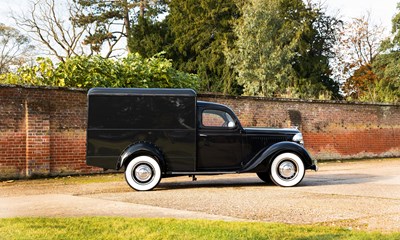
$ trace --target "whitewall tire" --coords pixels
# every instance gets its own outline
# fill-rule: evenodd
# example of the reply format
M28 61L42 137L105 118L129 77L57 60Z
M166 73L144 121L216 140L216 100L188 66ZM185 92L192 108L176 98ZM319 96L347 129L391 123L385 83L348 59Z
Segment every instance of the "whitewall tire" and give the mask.
M146 191L151 190L158 185L161 179L161 169L159 163L153 158L149 156L138 156L131 160L128 164L125 171L125 179L129 186L138 191Z
M270 172L271 180L277 185L284 187L291 187L296 185L300 183L305 175L305 170L304 163L298 155L291 153L282 153L275 158L272 162Z

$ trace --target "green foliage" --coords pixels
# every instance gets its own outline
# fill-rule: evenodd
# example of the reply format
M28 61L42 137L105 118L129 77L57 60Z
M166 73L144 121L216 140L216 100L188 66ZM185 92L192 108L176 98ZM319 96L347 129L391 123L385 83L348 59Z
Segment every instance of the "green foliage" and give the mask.
M126 34L123 32L111 32L110 27L114 21L124 20L125 14L129 12L128 1L112 1L90 0L73 0L75 2L83 7L85 11L76 16L71 16L74 25L81 27L94 26L95 30L93 33L87 35L83 43L90 46L94 52L100 52L102 44L106 41L119 39L120 34Z
M54 65L49 59L39 58L38 64L32 67L22 67L14 74L11 73L0 75L0 83L44 86L42 85L51 86L88 88L95 87L128 87L151 88L192 88L196 89L198 86L198 79L196 75L180 72L173 68L171 60L165 59L161 53L150 58L144 58L137 54L129 54L128 56L119 60L105 59L99 56L81 56L69 58L64 62Z
M332 71L330 65L330 61L335 55L333 47L337 40L337 33L341 24L340 20L334 17L327 15L325 11L318 5L309 5L305 9L300 6L300 13L297 21L304 21L306 25L301 34L301 39L297 48L295 57L293 67L297 74L297 81L294 86L293 92L295 97L304 98L319 98L328 99L333 98L338 99L342 98L339 92L339 83L332 79Z
M392 52L378 55L375 60L373 66L374 71L377 76L379 80L372 83L370 87L371 91L368 95L362 98L361 100L375 102L379 102L400 103L400 51L394 51Z
M237 21L234 29L237 39L235 42L235 49L230 49L226 52L228 64L232 65L234 70L238 75L237 79L239 84L243 86L245 95L254 95L271 97L278 89L281 82L288 82L293 78L294 72L289 60L294 56L294 43L290 41L294 36L288 32L278 33L282 30L285 20L279 16L279 9L280 5L278 1L263 1L253 0L244 3L241 9L242 13L241 18Z
M232 28L233 20L239 17L239 12L233 0L174 0L169 3L169 14L167 18L169 27L174 40L173 45L168 51L168 56L174 60L174 64L179 69L184 71L198 74L201 80L201 91L222 92L232 94L237 94L241 92L240 88L233 80L232 71L226 64L226 60L223 51L226 46L232 46L234 38Z
M236 71L238 83L243 86L245 95L274 97L329 98L334 95L338 95L338 84L333 82L329 77L330 72L329 65L329 56L333 52L329 51L334 33L329 26L335 24L334 20L327 17L318 9L307 8L301 0L291 1L259 0L252 0L244 3L241 8L242 16L236 23L234 30L237 37L234 48L227 48L225 52L229 65Z
M394 36L392 41L388 40L387 41L385 46L383 46L384 50L389 49L396 50L400 50L400 12L399 12L393 17L392 22L392 33ZM397 6L397 10L400 11L400 3L398 3ZM392 44L389 44L390 43Z
M108 26L115 20L124 22L126 30L123 34L128 37L128 46L130 51L139 53L145 57L149 57L160 51L165 51L168 58L173 59L173 66L182 71L197 74L201 80L199 90L210 92L221 92L235 95L242 94L244 88L247 95L311 98L339 98L339 85L330 78L329 60L333 54L332 49L339 20L328 16L318 7L305 4L302 0L287 1L259 0L246 1L228 0L180 0L164 1L128 0L118 1L76 0L89 14L77 16L77 25L96 24L96 33L88 36L91 44L101 43L118 37L108 31ZM160 21L158 16L166 12L167 3L169 11L165 19Z
M133 25L130 37L128 39L128 47L131 52L135 52L139 53L142 57L150 57L162 51L166 51L169 45L171 45L172 40L169 33L168 28L167 21L153 21L150 19L142 17L139 17L137 24Z

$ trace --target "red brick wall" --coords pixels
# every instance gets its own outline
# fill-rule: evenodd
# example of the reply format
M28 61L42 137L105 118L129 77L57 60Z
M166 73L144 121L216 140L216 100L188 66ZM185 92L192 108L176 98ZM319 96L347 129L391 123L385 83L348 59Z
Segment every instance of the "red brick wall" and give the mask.
M4 86L0 86L0 179L30 177L38 175L60 175L99 172L101 169L86 166L85 162L86 122L86 90L80 90ZM251 126L288 127L297 125L303 133L306 143L306 147L316 159L337 159L383 157L400 157L400 105L381 105L341 103L318 101L276 100L260 98L242 97L237 98L212 95L200 94L198 99L217 102L228 105L235 111L244 126Z
M86 122L86 91L80 90L53 89L0 86L0 178L13 178L53 175L60 175L95 172L101 170L86 166L85 162Z

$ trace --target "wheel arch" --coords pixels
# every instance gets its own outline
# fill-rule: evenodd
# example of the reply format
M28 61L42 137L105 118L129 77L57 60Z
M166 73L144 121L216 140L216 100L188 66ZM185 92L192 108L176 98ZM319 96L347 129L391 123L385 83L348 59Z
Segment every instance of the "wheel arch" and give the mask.
M119 161L117 165L119 170L123 167L126 167L129 162L134 158L141 155L144 155L152 157L159 163L162 172L165 168L165 161L161 150L155 145L149 142L138 142L131 145L124 150L121 155Z
M286 152L291 153L298 155L303 162L306 169L311 169L313 165L313 161L311 156L303 146L296 143L290 142L279 142L263 150L258 154L245 166L241 172L247 172L256 170L257 171L263 170L268 171L271 165L274 158L281 154Z

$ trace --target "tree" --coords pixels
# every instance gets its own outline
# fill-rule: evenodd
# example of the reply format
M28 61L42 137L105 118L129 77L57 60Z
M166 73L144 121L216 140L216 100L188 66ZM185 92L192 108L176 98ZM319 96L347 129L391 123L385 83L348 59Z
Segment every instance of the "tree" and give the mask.
M376 102L376 101L396 103L400 103L400 2L397 6L398 12L392 20L392 37L385 39L382 43L380 48L380 52L375 58L373 65L373 69L377 76L378 81L375 81L372 85L374 91L371 93L363 97L363 100Z
M373 70L371 64L367 64L361 66L353 72L352 76L348 78L346 82L344 83L343 88L345 92L348 99L355 99L359 100L366 99L365 95L369 96L373 96L374 87L374 83L378 80L376 75Z
M64 61L65 58L73 56L80 55L83 49L79 49L80 40L85 31L85 28L80 29L72 28L71 23L65 23L65 20L61 19L56 7L55 0L36 0L31 3L31 10L26 14L19 16L14 16L14 19L19 27L32 34L34 40L42 44L48 50L48 54L57 57L60 61ZM69 4L69 14L73 16L74 12L73 7Z
M174 63L177 68L184 71L198 74L201 80L201 91L220 92L234 94L242 92L233 81L232 71L226 63L224 52L224 48L233 46L234 35L232 29L234 20L239 17L239 12L234 0L172 0L169 4L169 14L167 18L169 27L174 40L173 45L168 51L168 56L174 60Z
M292 77L294 72L290 64L289 60L292 56L293 48L283 35L278 34L284 23L283 19L278 16L280 6L277 1L261 1L253 0L244 3L240 10L242 14L241 18L237 20L234 29L237 38L234 49L230 49L225 53L227 57L227 61L232 67L238 75L237 80L239 84L243 86L245 95L264 96L272 97L278 88L278 81L286 81ZM275 56L280 59L275 61L269 58ZM275 75L279 78L275 81Z
M128 39L128 47L131 52L136 52L145 57L150 57L158 53L168 50L174 39L171 38L166 19L162 21L147 19L149 18L139 17L138 23L133 25L130 37Z
M372 65L377 55L381 52L380 45L383 38L383 34L384 28L380 25L372 24L370 18L369 12L368 14L359 18L355 18L350 22L345 23L342 29L339 33L339 40L336 46L336 54L337 58L335 63L337 70L335 74L339 81L344 82L342 89L346 96L351 99L359 99L371 87L370 84L377 80Z
M85 44L90 44L98 50L106 41L111 46L117 45L123 38L127 38L126 50L129 52L137 52L137 45L134 44L138 38L136 35L137 25L146 24L150 24L157 22L157 18L166 11L166 3L162 0L118 0L114 1L92 0L73 0L78 4L83 7L84 11L73 18L75 24L82 27L90 24L94 25L94 31L85 37Z
M379 102L400 103L400 51L394 51L387 53L382 53L376 57L376 59L373 64L373 70L377 77L377 81L370 83L370 91L365 94L361 98L362 101Z
M333 48L337 41L337 33L342 23L337 16L331 16L326 14L326 9L322 3L313 3L309 0L305 8L300 7L299 10L306 20L301 20L309 23L301 35L301 40L296 50L297 53L294 59L295 63L293 67L297 74L298 82L291 96L303 98L330 98L341 99L339 83L332 78L332 68L330 64L331 59L335 57L335 53Z
M33 39L46 48L48 56L49 55L55 56L59 61L63 61L67 58L84 54L92 55L94 53L92 47L89 51L83 47L81 43L85 35L90 27L86 26L80 28L73 25L70 18L76 15L82 10L79 6L68 1L67 10L67 15L59 13L63 10L61 5L56 4L55 0L34 0L28 13L13 17L19 27L28 32L31 33Z
M34 46L30 44L30 39L26 36L22 34L14 28L5 25L0 22L0 74L10 71L10 67L13 65L21 65L29 60L34 49Z
M302 0L292 1L252 0L244 3L241 7L242 16L236 23L234 31L237 37L234 48L225 50L228 61L237 74L238 83L244 87L244 94L249 95L273 97L286 97L317 98L321 95L331 96L337 93L337 86L329 77L329 58L331 53L329 48L334 40L327 37L333 38L330 27L338 22L322 14L320 9L307 8Z

